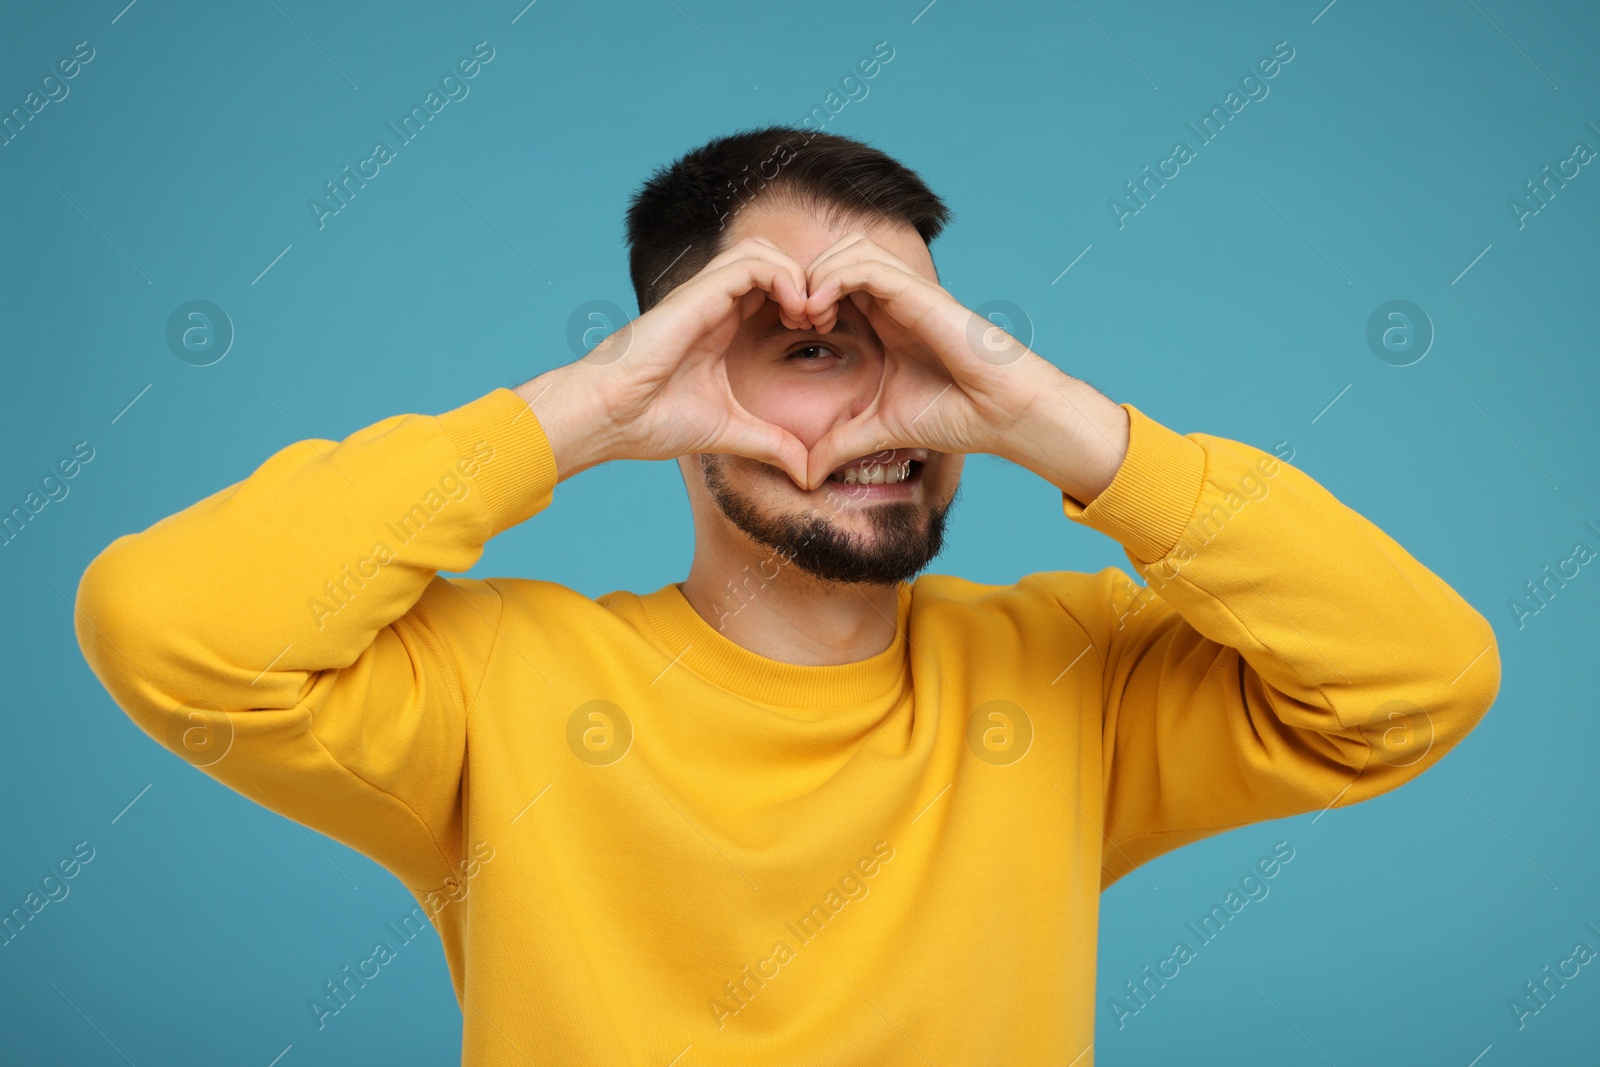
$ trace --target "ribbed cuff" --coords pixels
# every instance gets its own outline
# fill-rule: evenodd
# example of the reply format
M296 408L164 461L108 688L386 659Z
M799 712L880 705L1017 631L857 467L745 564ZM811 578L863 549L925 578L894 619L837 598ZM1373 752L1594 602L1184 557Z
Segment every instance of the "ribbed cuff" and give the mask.
M487 536L493 536L525 520L549 506L558 477L557 465L548 439L528 403L511 390L503 387L436 417L460 457L479 462L473 484L483 495L483 504L490 526Z
M1063 493L1063 511L1068 519L1100 531L1120 542L1139 563L1149 565L1166 556L1177 544L1195 512L1204 484L1206 456L1203 446L1147 416L1131 404L1120 404L1129 415L1130 433L1128 452L1109 486L1085 507Z

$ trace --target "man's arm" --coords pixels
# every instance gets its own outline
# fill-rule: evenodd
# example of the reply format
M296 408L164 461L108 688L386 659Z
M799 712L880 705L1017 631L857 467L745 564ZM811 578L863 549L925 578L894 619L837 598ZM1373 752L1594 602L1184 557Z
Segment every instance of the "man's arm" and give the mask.
M1500 667L1493 631L1483 616L1385 534L1303 473L1248 445L1203 434L1180 435L1065 373L866 237L853 232L811 266L807 312L831 329L827 307L842 297L857 301L885 345L884 380L871 404L812 447L812 480L847 457L894 446L997 455L1031 469L1060 488L1066 517L1115 537L1150 588L1141 590L1111 567L1094 576L1052 571L1023 580L1043 584L1088 635L1101 669L1103 828L1110 842L1102 884L1187 841L1243 824L1366 799L1418 775L1465 735L1487 710L1499 689Z
M502 608L491 582L443 579L436 572L470 569L491 537L548 506L557 473L550 443L524 400L504 388L441 415L394 415L338 441L305 440L284 447L243 480L140 532L119 537L93 560L79 583L75 626L84 656L114 699L145 732L179 755L263 806L318 829L375 858L415 890L435 889L452 876L465 851L458 811L466 716L494 642Z
M284 447L245 479L138 533L118 537L90 564L79 584L74 627L86 659L115 700L140 727L171 750L254 801L369 854L416 891L442 887L464 857L461 786L469 713L499 636L502 600L493 582L438 577L476 564L488 539L547 508L558 481L609 459L668 459L694 451L733 452L804 473L804 448L793 436L742 411L732 396L720 358L748 308L774 296L792 316L802 305L800 267L770 243L746 239L712 260L701 272L579 362L556 368L512 391L502 388L439 416L408 414L384 419L340 441L306 440Z
M1483 616L1380 529L1342 503L1305 473L1252 446L1205 434L1180 435L1127 404L1127 450L1110 481L1097 487L1104 470L1077 457L1112 454L1110 401L1076 381L1018 425L1016 458L1062 487L1064 515L1117 539L1148 587L1141 589L1110 567L1094 576L1040 575L1090 637L1102 671L1105 883L1180 845L1236 826L1365 800L1418 776L1468 733L1492 704L1500 685L1500 664L1493 630Z

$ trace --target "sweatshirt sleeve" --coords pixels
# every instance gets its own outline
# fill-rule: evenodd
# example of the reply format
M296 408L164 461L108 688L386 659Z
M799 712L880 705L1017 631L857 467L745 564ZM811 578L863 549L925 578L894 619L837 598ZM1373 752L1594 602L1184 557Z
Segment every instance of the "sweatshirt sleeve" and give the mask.
M527 403L504 387L441 415L396 414L339 441L304 440L280 449L246 478L139 532L118 537L91 562L78 586L74 626L83 655L117 704L141 729L177 755L264 807L323 832L380 862L416 892L440 887L455 873L465 850L460 809L467 715L495 642L502 601L492 582L438 577L473 567L488 539L549 506L558 475L549 443Z
M1125 403L1130 420L1129 451L1110 485L1086 507L1063 493L1065 516L1115 538L1147 585L1141 589L1114 567L1102 571L1062 603L1089 635L1101 666L1104 886L1156 856L1197 839L1245 824L1364 801L1420 775L1471 730L1493 703L1500 684L1499 648L1488 620L1388 536L1297 468L1247 444L1199 433L1181 435Z

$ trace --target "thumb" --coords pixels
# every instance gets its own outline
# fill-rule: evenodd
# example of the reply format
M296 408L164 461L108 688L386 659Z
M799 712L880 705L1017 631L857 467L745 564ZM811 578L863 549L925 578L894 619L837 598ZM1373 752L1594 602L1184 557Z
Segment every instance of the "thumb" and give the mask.
M715 450L754 459L778 467L804 489L807 470L807 451L798 438L788 431L772 423L756 418L740 408L730 411L727 427Z
M898 442L889 439L880 421L873 415L865 413L834 428L822 437L811 449L808 459L808 487L820 486L838 466L851 460L899 446Z

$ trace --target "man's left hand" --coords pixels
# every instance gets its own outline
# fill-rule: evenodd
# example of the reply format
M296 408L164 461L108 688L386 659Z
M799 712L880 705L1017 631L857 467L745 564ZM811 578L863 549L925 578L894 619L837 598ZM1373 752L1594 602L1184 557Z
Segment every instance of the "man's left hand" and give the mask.
M1080 502L1087 503L1109 484L1127 451L1128 417L1120 406L1035 353L1004 330L962 305L948 291L919 275L864 234L851 233L817 256L807 268L807 315L820 333L833 328L839 300L848 299L863 313L885 348L883 373L876 396L856 417L826 434L810 450L809 479L817 486L838 466L858 457L894 448L922 447L945 453L988 453L1010 460L1041 475Z

